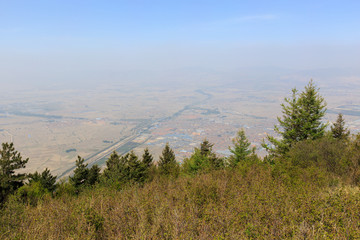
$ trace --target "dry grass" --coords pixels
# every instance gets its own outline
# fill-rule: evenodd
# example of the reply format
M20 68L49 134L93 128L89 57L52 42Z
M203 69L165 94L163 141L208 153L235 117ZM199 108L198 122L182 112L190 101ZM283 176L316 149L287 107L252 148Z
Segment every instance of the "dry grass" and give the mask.
M4 208L1 217L1 239L8 239L289 239L360 239L360 192L358 187L347 186L343 187L322 188L311 182L293 185L273 177L269 166L253 165L235 172L222 170L196 176L192 178L184 177L174 180L158 178L142 187L135 186L118 191L103 187L87 190L78 196L63 195L58 198L45 198L35 207L25 205L14 199Z

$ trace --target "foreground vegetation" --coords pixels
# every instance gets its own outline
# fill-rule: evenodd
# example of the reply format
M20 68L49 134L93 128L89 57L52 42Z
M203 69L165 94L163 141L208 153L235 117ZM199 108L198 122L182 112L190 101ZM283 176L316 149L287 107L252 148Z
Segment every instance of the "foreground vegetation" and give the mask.
M103 171L96 165L88 167L83 158L78 157L73 175L67 180L56 183L56 178L47 169L41 173L19 174L15 170L25 167L26 162L11 144L4 143L0 152L0 188L1 192L0 239L264 239L360 239L360 135L350 136L341 113L328 132L321 120L325 113L325 103L311 81L299 95L295 89L291 99L285 99L283 106L283 115L275 129L282 138L268 137L268 143L263 144L270 153L263 160L259 158L247 139L244 131L240 130L229 149L232 154L227 158L218 157L212 150L213 145L205 139L189 158L179 165L170 146L166 145L157 164L148 150L140 157L131 152L123 156L113 153L109 158Z
M307 238L330 239L360 239L360 190L357 186L345 184L337 176L329 176L327 172L318 168L311 168L301 171L293 171L290 180L289 175L275 169L285 167L281 166L272 167L261 163L251 163L234 170L217 170L191 177L182 177L175 179L157 178L143 186L134 185L117 190L99 185L85 190L78 195L64 194L54 198L49 195L43 196L35 206L24 202L15 195L11 197L2 210L0 221L2 239L256 239L260 238L279 239L290 238L303 239Z

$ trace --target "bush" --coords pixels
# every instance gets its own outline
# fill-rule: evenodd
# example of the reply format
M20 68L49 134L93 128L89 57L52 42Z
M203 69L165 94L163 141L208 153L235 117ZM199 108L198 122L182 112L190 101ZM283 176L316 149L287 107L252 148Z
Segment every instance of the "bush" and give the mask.
M283 173L275 177L274 170L281 165L272 166L259 162L243 164L232 170L216 170L191 177L182 177L175 179L157 178L141 187L134 185L118 192L103 186L85 189L78 195L63 195L40 202L37 207L25 206L21 201L11 198L0 215L0 231L2 239L175 239L247 239L251 238L262 239L324 239L356 239L360 237L360 217L358 213L360 198L360 188L348 186L321 187L313 182L319 176L318 167L297 167L304 180L299 184L288 184ZM68 189L69 184L61 183L59 189Z
M35 206L37 205L38 201L39 201L46 195L50 195L49 191L41 184L42 183L37 181L35 182L31 182L30 184L22 186L22 187L18 189L16 193L24 202L25 203Z
M62 196L72 195L76 195L78 192L75 186L69 182L64 179L62 179L58 185L58 186L55 192L55 196L59 197Z

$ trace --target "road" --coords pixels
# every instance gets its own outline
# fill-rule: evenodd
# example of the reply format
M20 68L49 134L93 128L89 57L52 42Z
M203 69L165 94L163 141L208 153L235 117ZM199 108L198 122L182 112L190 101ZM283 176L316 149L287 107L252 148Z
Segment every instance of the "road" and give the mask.
M108 147L86 158L84 162L90 166L95 165L93 164L103 165L110 154L114 151L121 155L125 154L146 142L150 138L146 138L143 142L139 143L134 143L133 140L141 136L146 133L148 133L151 128L154 125L160 122L166 122L172 120L181 115L185 111L193 108L197 105L203 103L207 101L213 97L210 93L205 93L202 89L194 91L207 97L204 99L198 100L190 104L185 106L181 109L170 116L163 118L152 120L143 121L131 130L131 134L120 139L119 141ZM70 175L75 168L75 166L71 167L58 176L58 179L62 178L66 176Z

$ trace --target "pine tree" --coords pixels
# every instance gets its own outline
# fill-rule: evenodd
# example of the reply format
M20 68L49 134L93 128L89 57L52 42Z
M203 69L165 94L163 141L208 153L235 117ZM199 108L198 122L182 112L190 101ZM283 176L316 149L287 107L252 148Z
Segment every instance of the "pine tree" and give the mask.
M26 178L26 174L20 173L15 174L15 171L19 169L24 168L29 159L22 159L22 156L16 151L12 143L2 143L2 148L0 151L0 203L4 202L7 196L23 185Z
M128 181L129 177L129 173L128 162L129 154L123 155L125 156L120 156L114 151L106 162L106 167L102 175L105 182L112 184L121 184Z
M138 156L132 151L123 156L119 156L116 152L113 152L109 158L106 163L106 168L103 174L103 179L108 183L121 185L134 182L143 183L147 177L147 166L150 166L152 161L152 157L150 154L151 159L147 159L145 164L144 162L139 160Z
M153 164L153 157L150 153L147 147L144 151L144 154L142 156L142 162L145 166L146 168L150 168Z
M346 139L349 137L350 133L350 131L346 128L345 127L345 119L344 121L343 116L340 112L335 123L334 122L332 127L331 125L331 132L333 137L337 139Z
M147 147L145 150L144 148L144 152L142 156L142 160L141 163L143 167L144 171L144 179L147 180L151 180L155 173L155 169L153 161L153 157L150 153Z
M295 87L292 91L292 98L285 98L285 103L281 104L283 114L282 118L278 117L279 126L274 126L274 131L281 136L281 139L277 139L272 136L268 136L268 140L275 148L270 147L263 142L263 146L268 150L271 155L282 155L286 153L294 143L311 138L312 140L320 138L324 135L325 129L327 125L322 123L322 119L325 114L326 108L326 104L323 97L319 95L319 89L314 84L312 79L303 91L299 94Z
M49 191L49 192L53 192L56 188L56 176L53 176L48 168L46 168L42 173L38 173L37 171L33 174L29 174L29 184L31 184L34 182L39 182L41 186Z
M129 176L129 178L128 176L129 181L137 182L142 183L140 182L144 182L145 178L145 167L133 151L131 151L128 157Z
M212 144L206 139L204 139L200 146L200 154L203 156L207 156L211 154L212 152L212 150L213 144Z
M251 143L248 140L245 134L245 132L243 129L238 131L237 136L232 140L233 144L233 148L229 147L229 149L232 154L229 158L229 163L230 167L234 167L238 165L239 163L248 159L249 155L255 152L255 148L250 148Z
M223 158L218 157L212 150L213 144L211 144L208 140L204 139L202 143L200 144L200 148L194 148L194 152L191 156L190 158L184 160L183 169L186 172L192 174L196 173L200 171L207 171L213 169L219 169L223 167L224 167L224 162Z
M100 170L101 170L99 166L96 164L92 166L89 170L88 177L86 183L91 186L92 185L94 185L99 182L100 178Z
M175 155L173 151L170 147L168 142L163 150L159 160L158 165L160 173L167 176L171 175L173 176L177 176L179 172L179 167L177 162L176 161Z
M199 152L203 159L202 160L204 165L207 165L207 168L214 169L219 169L223 167L224 167L224 161L223 159L219 157L214 153L212 148L214 144L212 144L206 139L204 139L200 146ZM195 151L196 153L196 148Z
M87 164L84 164L84 159L79 156L78 155L78 159L76 161L76 169L74 170L74 174L71 178L70 176L69 179L73 186L78 189L79 188L87 183L87 181L89 173L89 169L87 168Z
M120 157L115 150L112 153L106 162L106 167L103 172L103 178L107 181L114 181L116 177L117 171L118 173L118 169L120 162Z
M118 155L116 151L113 151L112 153L106 162L106 168L107 170L111 170L115 168L116 168L116 167L119 163L120 156Z
M326 104L324 98L319 94L319 90L314 84L312 79L306 87L305 85L305 90L300 94L299 98L300 110L301 128L300 135L298 140L302 140L309 139L313 140L318 139L324 136L325 130L328 124L323 124L321 120L324 116L326 111Z

